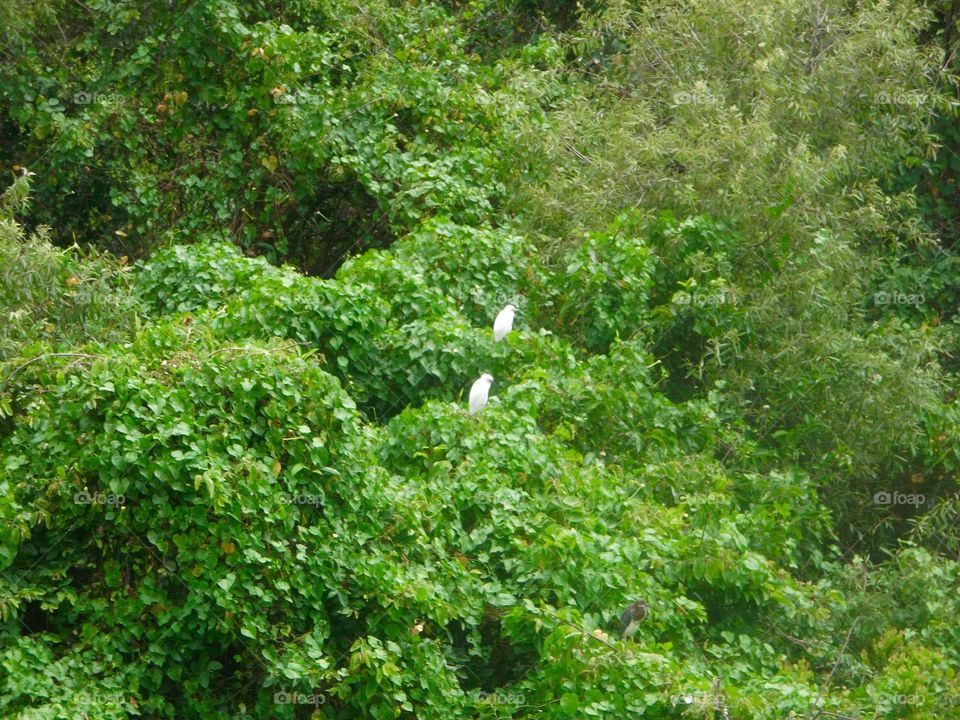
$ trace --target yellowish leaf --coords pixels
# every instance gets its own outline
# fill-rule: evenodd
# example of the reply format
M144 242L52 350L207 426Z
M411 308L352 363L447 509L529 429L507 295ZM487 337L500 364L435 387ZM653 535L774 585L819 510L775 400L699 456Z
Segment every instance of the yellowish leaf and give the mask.
M272 154L268 156L261 159L261 164L270 172L274 172L278 165L278 160L277 156Z

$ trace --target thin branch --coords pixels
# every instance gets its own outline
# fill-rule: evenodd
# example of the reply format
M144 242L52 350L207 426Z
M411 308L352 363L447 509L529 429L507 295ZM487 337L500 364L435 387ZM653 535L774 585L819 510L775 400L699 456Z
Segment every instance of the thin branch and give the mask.
M574 628L582 634L599 642L616 651L618 650L618 648L600 637L590 632L581 626L565 619L561 617L551 610L547 611L558 620Z
M782 637L805 648L807 650L815 649L815 644L792 636L782 631L775 625L767 625Z
M221 353L234 352L242 352L255 355L270 355L277 352L290 350L300 346L295 342L291 342L272 349L242 346L233 346L220 348L209 353L206 357L212 357Z
M2 381L4 384L17 374L28 366L34 363L48 358L57 357L73 357L83 359L99 359L104 356L93 355L82 353L46 353L32 358L14 369Z
M580 160L587 164L593 164L593 160L588 157L581 152L575 147L571 144L567 144L566 146L568 150Z
M824 694L828 689L837 670L851 638L854 629L860 617L856 617L847 632L844 642L837 656L832 668L818 694L817 701L818 705ZM815 715L810 720L816 720L827 711L820 708Z

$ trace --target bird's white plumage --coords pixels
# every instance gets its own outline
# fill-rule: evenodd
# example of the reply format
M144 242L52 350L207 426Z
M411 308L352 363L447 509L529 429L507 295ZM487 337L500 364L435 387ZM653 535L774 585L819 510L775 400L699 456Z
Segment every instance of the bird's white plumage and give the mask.
M512 329L515 312L516 309L514 305L508 304L499 312L495 319L493 327L494 341L501 341Z
M469 415L475 415L484 409L488 402L489 390L493 382L493 378L490 374L484 373L473 384L470 390L469 397Z

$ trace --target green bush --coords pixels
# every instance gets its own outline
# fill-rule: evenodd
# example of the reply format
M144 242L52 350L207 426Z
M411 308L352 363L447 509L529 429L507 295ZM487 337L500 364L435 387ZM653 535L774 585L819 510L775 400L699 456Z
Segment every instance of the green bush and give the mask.
M148 307L161 315L183 311L192 312L205 308L216 309L225 303L230 297L280 275L281 271L260 258L245 259L235 245L222 242L199 242L189 246L174 245L157 252L148 261L141 263L136 276L136 288Z
M90 340L110 341L121 338L134 327L138 305L132 296L128 267L114 262L96 251L84 251L75 246L63 251L51 246L47 229L42 227L28 233L13 215L25 211L29 205L30 178L24 173L0 197L0 361L14 359L26 348L39 344L63 351Z
M400 7L386 3L367 4L363 9L323 2L239 4L223 0L170 12L167 2L153 0L135 5L98 2L87 12L52 4L31 14L23 36L15 36L16 60L5 60L0 95L4 101L3 121L14 141L0 156L10 162L35 155L42 156L37 203L31 217L54 228L58 242L82 238L137 257L169 239L179 243L201 237L228 239L273 259L289 259L312 274L328 276L352 249L383 246L438 214L466 223L488 222L503 188L497 174L504 163L496 94L503 74L473 61L450 12L433 5ZM63 48L62 30L84 38Z

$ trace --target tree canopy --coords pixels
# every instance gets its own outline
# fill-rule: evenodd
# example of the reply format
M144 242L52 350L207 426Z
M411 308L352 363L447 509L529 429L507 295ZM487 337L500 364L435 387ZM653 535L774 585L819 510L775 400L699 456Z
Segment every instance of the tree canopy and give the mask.
M960 107L957 8L947 1L599 0L582 3L496 0L352 1L13 0L0 8L0 164L8 175L0 201L0 715L20 720L92 718L575 719L947 718L960 714L960 548L958 363ZM495 378L483 413L467 415L467 391L484 372ZM491 324L505 304L517 306L512 332L497 343ZM620 614L640 600L648 611L625 633Z

